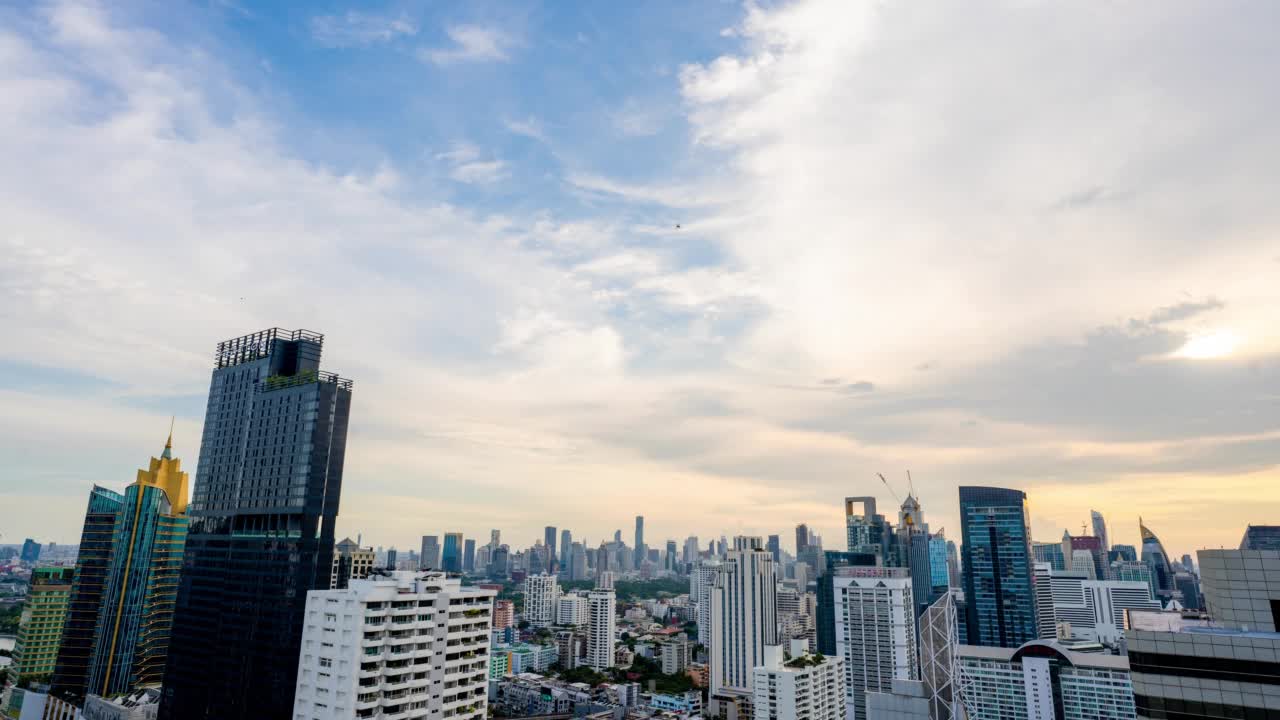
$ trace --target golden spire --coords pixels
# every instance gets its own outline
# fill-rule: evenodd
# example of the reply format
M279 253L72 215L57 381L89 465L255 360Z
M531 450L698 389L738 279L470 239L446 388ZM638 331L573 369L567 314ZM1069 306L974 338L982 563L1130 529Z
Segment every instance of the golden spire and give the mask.
M172 459L172 441L175 417L176 416L171 416L171 425L168 437L161 457L165 459Z

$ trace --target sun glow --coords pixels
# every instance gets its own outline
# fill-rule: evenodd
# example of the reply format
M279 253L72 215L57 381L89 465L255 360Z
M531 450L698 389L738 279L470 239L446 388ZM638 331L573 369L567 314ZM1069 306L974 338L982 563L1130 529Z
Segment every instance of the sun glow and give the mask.
M1176 356L1194 359L1210 359L1224 357L1230 355L1239 344L1240 339L1235 333L1228 330L1220 330L1193 336L1186 344L1175 353Z

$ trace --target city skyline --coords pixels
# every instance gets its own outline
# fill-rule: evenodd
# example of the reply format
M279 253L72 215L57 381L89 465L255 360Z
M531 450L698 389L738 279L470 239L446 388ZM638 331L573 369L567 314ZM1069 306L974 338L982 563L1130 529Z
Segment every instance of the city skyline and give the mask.
M869 495L894 504L874 475L883 471L901 495L908 467L932 528L959 537L957 486L990 484L1027 493L1033 540L1050 541L1103 512L1112 542L1136 545L1139 514L1174 556L1238 543L1239 526L1280 517L1274 389L1280 382L1275 202L1278 88L1257 70L1280 61L1267 29L1280 22L1280 6L1030 6L1011 13L1003 2L910 12L819 0L756 7L732 3L617 5L582 13L549 3L278 6L243 14L230 2L197 7L51 2L0 8L0 92L16 101L1 136L0 289L7 340L0 354L0 449L3 540L74 543L93 484L121 491L176 413L175 448L196 468L212 343L271 325L326 331L326 361L359 378L337 535L409 550L423 533L481 538L497 527L518 547L552 524L594 543L643 514L650 547L687 536L781 535L806 522L830 544L842 535L840 498ZM1209 52L1204 37L1231 39Z

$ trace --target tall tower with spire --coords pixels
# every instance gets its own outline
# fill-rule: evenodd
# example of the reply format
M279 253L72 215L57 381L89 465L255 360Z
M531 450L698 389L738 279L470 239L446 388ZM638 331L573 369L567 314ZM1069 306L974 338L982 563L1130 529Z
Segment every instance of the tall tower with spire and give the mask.
M125 489L123 506L117 520L111 557L107 570L88 673L88 692L104 696L119 694L144 685L156 685L162 681L167 655L175 601L187 531L187 509L189 497L189 475L181 469L181 460L173 456L173 427L159 458L151 457L148 469L138 471L135 482Z

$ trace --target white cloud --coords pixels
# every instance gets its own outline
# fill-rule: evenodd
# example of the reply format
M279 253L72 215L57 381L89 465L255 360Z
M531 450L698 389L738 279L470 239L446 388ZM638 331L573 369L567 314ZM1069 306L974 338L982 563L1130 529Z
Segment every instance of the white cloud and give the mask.
M310 24L312 36L319 44L330 47L343 48L389 42L400 37L409 37L417 34L418 28L415 23L406 16L384 16L368 14L353 10L341 15L325 15L313 17Z
M505 179L509 174L506 164L499 159L482 159L480 149L470 143L458 142L453 145L450 150L436 155L437 159L444 161L451 166L450 177L456 181L469 184L490 184Z
M467 62L503 61L509 60L508 52L515 44L515 39L503 30L496 28L473 25L457 25L447 28L446 32L453 45L449 47L421 49L419 55L423 60L438 65L446 65Z
M504 125L511 133L537 140L544 143L548 141L546 134L541 124L534 117L530 117L524 120L512 119L504 120Z

